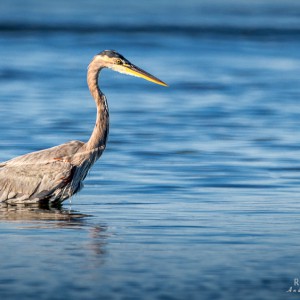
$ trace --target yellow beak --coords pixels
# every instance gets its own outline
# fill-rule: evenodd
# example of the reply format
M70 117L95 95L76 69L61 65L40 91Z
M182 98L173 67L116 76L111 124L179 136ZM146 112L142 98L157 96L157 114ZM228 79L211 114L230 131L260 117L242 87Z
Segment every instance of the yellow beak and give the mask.
M132 64L127 64L122 66L125 67L124 73L134 76L139 77L144 79L155 83L164 86L168 86L167 84L154 76L143 70Z

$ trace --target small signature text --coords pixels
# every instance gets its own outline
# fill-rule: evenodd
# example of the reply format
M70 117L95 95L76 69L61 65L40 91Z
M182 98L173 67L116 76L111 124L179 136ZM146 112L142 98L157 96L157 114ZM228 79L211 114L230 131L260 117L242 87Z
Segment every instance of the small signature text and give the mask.
M285 292L292 293L300 293L300 279L298 278L294 278L293 285L289 287L289 289Z

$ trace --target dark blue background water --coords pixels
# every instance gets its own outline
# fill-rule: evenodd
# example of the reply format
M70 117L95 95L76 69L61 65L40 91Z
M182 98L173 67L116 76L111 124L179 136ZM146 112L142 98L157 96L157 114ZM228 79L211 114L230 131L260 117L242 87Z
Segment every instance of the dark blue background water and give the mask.
M87 140L94 125L95 107L86 86L86 68L92 56L105 49L116 49L134 63L170 84L168 89L133 77L128 77L105 70L101 75L101 86L109 101L111 120L110 138L107 149L86 180L82 192L64 205L64 209L87 215L70 220L63 215L30 211L13 211L3 208L0 213L0 299L277 299L295 298L286 292L300 274L299 252L300 248L300 154L300 1L234 1L110 1L66 1L0 0L0 161L32 151L56 145L74 139Z

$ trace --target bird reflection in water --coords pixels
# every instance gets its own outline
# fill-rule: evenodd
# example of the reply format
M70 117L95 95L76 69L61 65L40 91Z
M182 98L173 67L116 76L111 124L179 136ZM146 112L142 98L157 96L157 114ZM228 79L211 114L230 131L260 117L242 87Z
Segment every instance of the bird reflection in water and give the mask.
M106 251L105 244L106 246L108 236L109 236L107 232L107 227L102 225L103 226L96 226L91 228L89 236L91 237L89 247L93 252L94 254L98 255L102 255L106 253Z
M64 220L71 221L78 220L82 218L86 217L89 215L82 214L63 207L60 205L51 206L51 205L36 204L24 205L26 204L11 205L3 203L0 203L0 220L15 220L24 221L37 220L35 221L44 220Z
M109 235L107 225L103 224L94 224L88 220L92 215L82 214L70 209L60 206L23 205L8 205L0 202L0 221L12 221L17 223L17 229L21 229L34 230L38 229L45 230L43 234L47 239L47 230L51 229L51 232L56 229L69 229L87 233L82 235L76 246L77 250L87 249L92 252L95 257L98 257L97 261L99 262L99 256L103 256L106 252L105 247L110 234ZM62 234L69 234L69 231ZM102 259L100 261L102 264Z

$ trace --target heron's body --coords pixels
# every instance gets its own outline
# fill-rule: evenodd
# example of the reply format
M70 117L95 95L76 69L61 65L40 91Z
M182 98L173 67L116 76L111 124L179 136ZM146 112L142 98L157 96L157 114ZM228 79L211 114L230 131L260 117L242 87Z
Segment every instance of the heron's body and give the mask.
M4 202L8 204L31 203L41 203L46 202L59 203L70 197L80 190L82 183L91 167L99 158L105 149L109 130L109 116L108 107L105 95L100 90L98 84L98 76L101 69L106 67L122 73L138 76L162 85L166 85L165 83L133 65L122 56L114 51L107 50L95 56L89 66L88 71L87 80L90 91L96 103L97 111L96 123L91 136L88 142L73 141L51 148L23 155L2 163L0 163L0 202Z

